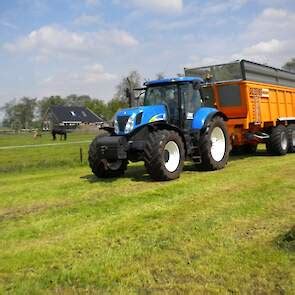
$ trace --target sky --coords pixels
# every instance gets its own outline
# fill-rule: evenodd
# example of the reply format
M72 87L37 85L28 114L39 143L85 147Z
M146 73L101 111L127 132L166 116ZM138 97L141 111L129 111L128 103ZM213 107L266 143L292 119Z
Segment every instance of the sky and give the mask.
M143 80L153 79L160 72L168 76L174 76L178 73L183 73L183 67L194 67L227 62L243 58L280 67L289 59L295 56L295 0L226 0L222 1L212 0L48 0L0 0L0 107L12 99L27 96L40 98L52 95L88 94L93 97L107 100L112 99L117 83L132 70L138 70Z

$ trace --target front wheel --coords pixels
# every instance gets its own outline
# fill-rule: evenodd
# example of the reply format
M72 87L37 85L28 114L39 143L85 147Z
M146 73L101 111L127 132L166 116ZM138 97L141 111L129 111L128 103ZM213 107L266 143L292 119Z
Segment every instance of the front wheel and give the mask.
M201 135L200 144L201 166L204 170L216 170L224 168L228 161L230 148L229 138L226 125L224 121L221 117L216 117L211 120L202 136Z
M128 162L127 160L109 160L100 158L98 151L98 147L100 138L105 135L110 135L107 133L102 133L94 139L90 145L88 157L89 165L92 171L98 178L102 178L117 177L122 176L127 168Z
M180 136L177 132L173 131L165 130L158 130L150 134L145 147L144 152L144 158L145 166L148 172L153 179L158 180L172 180L178 178L183 168L185 155L183 142Z

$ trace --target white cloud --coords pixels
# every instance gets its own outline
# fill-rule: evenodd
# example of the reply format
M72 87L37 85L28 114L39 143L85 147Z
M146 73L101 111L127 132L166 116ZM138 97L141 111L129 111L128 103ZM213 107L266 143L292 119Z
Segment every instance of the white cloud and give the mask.
M295 34L295 14L292 10L288 11L280 8L272 8L270 7L265 9L258 15L256 17L244 33L244 40L249 45L239 53L234 55L235 57L240 56L253 59L259 62L265 62L276 66L280 66L290 58L294 56L295 41L293 37Z
M260 42L247 48L243 51L246 55L269 54L276 53L282 51L285 47L285 43L284 41L280 41L276 39L272 39L272 40L264 42Z
M162 13L181 12L183 8L183 0L133 0L128 0L129 3L138 8L152 11ZM121 1L119 2L124 2L122 1Z
M95 97L97 95L103 95L101 90L104 85L108 85L108 87L112 88L113 81L118 78L116 75L108 72L104 69L103 65L96 63L97 64L82 66L84 67L76 67L70 70L66 69L59 71L54 74L49 75L37 84L37 88L40 93L47 95L50 93L59 93L63 95L67 95L71 93L85 94L86 93L91 95Z
M106 52L117 47L133 47L138 45L138 41L126 31L114 29L96 32L72 32L63 28L55 26L45 26L33 31L25 37L20 38L13 42L4 44L4 48L11 53L22 52L36 52L42 56L55 55L73 53L92 53L96 54Z
M74 20L74 24L76 25L83 26L94 25L101 24L102 22L102 18L100 16L96 15L94 15L82 14Z
M96 83L102 81L111 80L116 79L116 75L106 72L105 73L104 67L100 64L96 64L88 66L87 65L84 69L84 72L79 76L78 74L78 79L85 82L86 83Z
M280 39L287 38L291 39L295 34L295 25L294 27L295 19L295 13L292 11L288 11L283 9L267 8L260 13L249 26L247 30L247 35L249 39L254 39L257 41L262 38L266 39L266 38L270 39L275 38Z
M293 37L295 34L295 14L292 10L288 11L280 8L266 8L259 13L245 29L245 30L235 37L228 37L226 44L216 41L219 45L218 48L219 54L215 54L211 52L204 54L202 50L200 50L201 54L192 56L189 64L195 66L202 66L219 63L227 62L239 59L246 59L262 63L266 63L270 65L280 67L289 59L294 56L295 41ZM207 39L207 47L210 48L210 43Z

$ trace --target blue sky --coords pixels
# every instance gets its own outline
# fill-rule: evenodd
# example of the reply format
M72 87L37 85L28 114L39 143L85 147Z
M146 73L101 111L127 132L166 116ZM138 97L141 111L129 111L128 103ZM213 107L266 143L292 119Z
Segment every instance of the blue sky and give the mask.
M97 98L108 100L112 98L116 86L122 77L132 70L139 70L143 79L153 79L157 73L162 72L167 76L173 76L177 73L182 73L185 66L199 66L230 61L237 59L244 58L276 66L280 66L291 57L295 57L295 0L289 0L227 0L221 1L211 0L207 1L195 0L36 0L0 0L0 106L11 99L25 96L40 97L52 95L87 94Z

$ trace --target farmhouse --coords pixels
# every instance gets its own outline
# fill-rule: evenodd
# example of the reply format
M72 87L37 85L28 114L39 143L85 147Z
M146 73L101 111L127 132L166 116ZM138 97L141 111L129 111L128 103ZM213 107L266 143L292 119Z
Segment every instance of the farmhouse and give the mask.
M95 125L99 126L103 124L104 120L98 116L93 112L89 109L84 107L70 106L72 107L57 105L59 106L51 106L47 111L44 116L42 124L43 126L43 130L49 130L54 127L63 126L69 129L73 129L82 124Z

